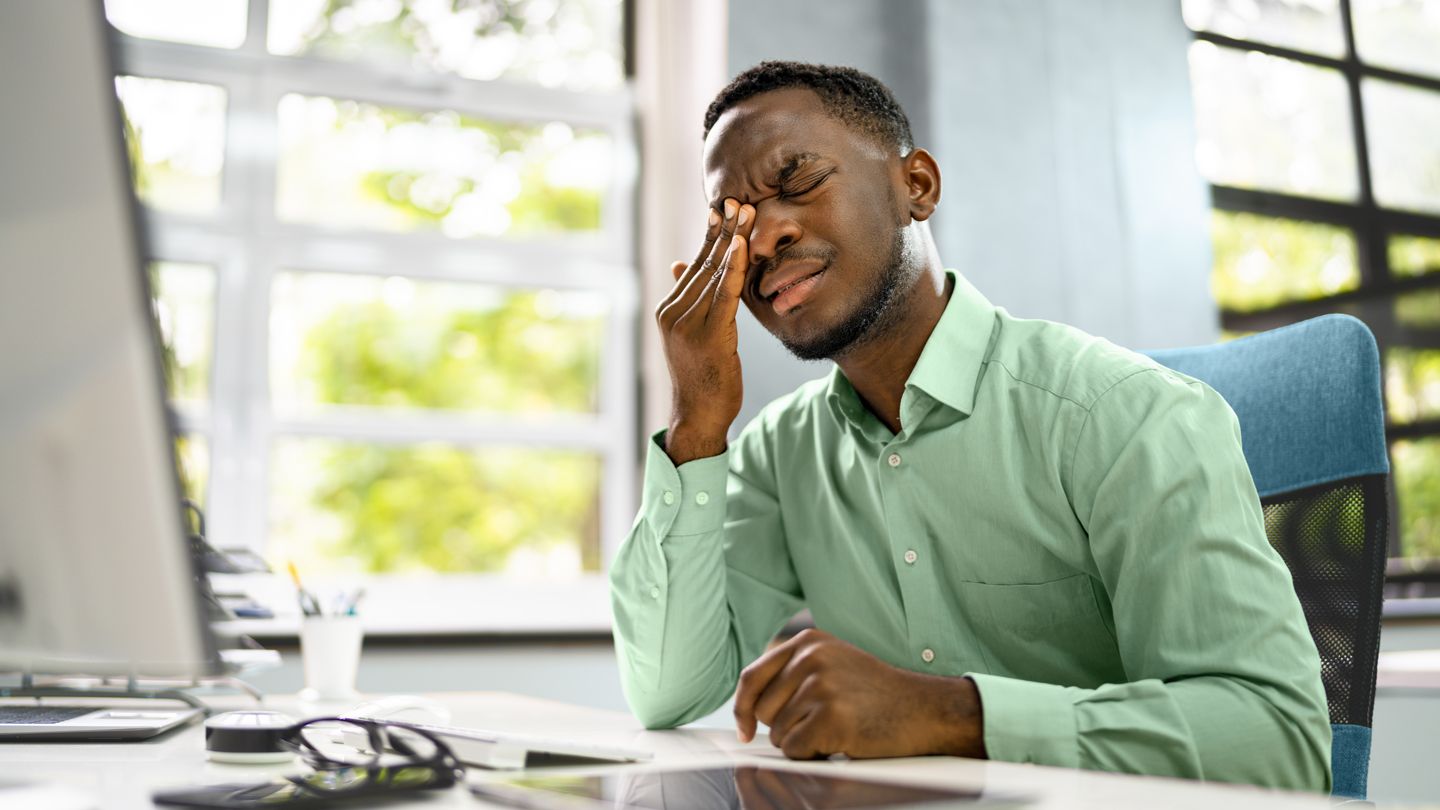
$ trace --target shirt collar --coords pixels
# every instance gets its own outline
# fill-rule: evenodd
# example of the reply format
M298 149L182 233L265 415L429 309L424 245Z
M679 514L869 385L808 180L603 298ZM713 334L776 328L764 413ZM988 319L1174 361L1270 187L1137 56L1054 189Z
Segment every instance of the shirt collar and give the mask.
M918 389L935 400L965 415L971 414L982 368L988 357L993 332L996 326L996 308L977 290L954 270L944 271L953 285L951 296L906 383L906 387ZM860 425L868 412L838 365L832 368L825 397L836 416Z

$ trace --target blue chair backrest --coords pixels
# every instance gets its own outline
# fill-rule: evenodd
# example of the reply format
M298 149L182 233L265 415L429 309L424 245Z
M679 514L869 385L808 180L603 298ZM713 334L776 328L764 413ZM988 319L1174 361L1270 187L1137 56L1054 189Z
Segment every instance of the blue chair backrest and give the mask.
M1227 400L1239 419L1245 456L1265 509L1267 534L1289 567L1320 655L1332 725L1332 795L1362 799L1366 794L1388 520L1385 484L1389 469L1380 384L1379 354L1372 334L1361 321L1346 315L1329 315L1221 344L1146 353L1159 363L1209 384Z

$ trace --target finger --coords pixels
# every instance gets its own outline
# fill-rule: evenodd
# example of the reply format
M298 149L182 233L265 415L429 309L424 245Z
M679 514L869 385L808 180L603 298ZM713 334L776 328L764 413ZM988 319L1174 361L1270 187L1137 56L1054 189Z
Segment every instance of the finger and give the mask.
M748 742L753 739L756 725L754 711L755 704L771 680L784 666L797 649L794 638L768 651L758 658L741 673L734 703L734 713L740 742Z
M715 270L729 249L729 242L735 228L735 218L741 206L733 199L726 199L724 206L726 214L721 223L719 232L716 239L709 243L709 251L691 265L683 277L677 284L677 293L672 293L672 300L668 303L682 316L690 311L708 281L709 274Z
M663 311L670 307L681 296L688 285L690 279L702 271L702 266L705 260L711 253L722 232L722 219L716 211L711 210L708 216L706 234L696 258L688 264L680 261L673 263L671 269L677 283L656 310ZM683 313L685 309L678 310Z
M711 208L708 213L706 236L702 245L691 264L699 264L709 255L714 243L719 237L722 220L721 213Z
M757 705L756 717L770 727L770 739L772 744L783 749L788 733L794 725L811 711L816 705L813 675L796 677L795 656L792 661L772 683ZM772 692L783 698L772 700Z
M708 323L713 315L718 315L723 319L727 314L732 323L738 307L738 300L735 307L728 307L722 303L720 311L716 313L715 308L723 297L727 285L737 290L743 287L744 278L748 265L748 244L742 234L753 226L755 210L753 206L743 205L737 210L730 242L719 264L712 270L708 280L687 315L692 313ZM732 280L738 278L739 286L735 285Z
M736 233L732 238L732 248L723 274L717 277L712 299L710 317L716 317L724 321L733 321L737 314L750 266L749 257L749 243L743 235Z
M778 746L776 739L777 724L788 708L805 697L804 693L812 668L804 665L804 654L797 651L763 691L756 703L753 714L757 720L770 727L772 741Z
M687 269L694 269L692 274L701 272L702 265L711 254L716 244L721 238L723 220L720 213L711 208L708 215L706 234L701 247L692 261L687 265Z
M818 711L813 711L796 721L787 734L781 750L787 758L794 760L814 759L824 755L821 744L821 724Z
M722 315L725 307L720 303L721 293L728 277L739 275L743 277L744 256L746 255L744 239L739 233L734 233L725 253L719 264L711 273L688 314L707 322L714 316ZM716 312L717 304L721 306L721 312ZM731 312L731 320L734 320L734 312Z

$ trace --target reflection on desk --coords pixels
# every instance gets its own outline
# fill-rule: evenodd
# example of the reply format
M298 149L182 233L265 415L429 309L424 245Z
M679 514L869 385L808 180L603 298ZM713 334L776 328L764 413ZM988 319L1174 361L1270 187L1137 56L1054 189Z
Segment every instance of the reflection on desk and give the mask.
M557 807L596 810L623 808L627 810L785 810L790 807L823 810L905 807L932 803L990 809L1022 807L1032 803L1022 798L990 795L974 788L918 786L902 782L855 778L836 768L808 772L765 764L644 772L621 771L598 774L543 775L474 784L473 790L478 796L520 806Z

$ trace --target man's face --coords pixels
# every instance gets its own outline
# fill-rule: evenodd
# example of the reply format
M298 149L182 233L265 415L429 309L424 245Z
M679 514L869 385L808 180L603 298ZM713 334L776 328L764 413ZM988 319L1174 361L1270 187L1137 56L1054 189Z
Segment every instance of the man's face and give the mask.
M837 356L870 336L894 304L906 278L903 231L909 220L899 156L829 114L812 90L789 88L756 95L724 112L705 140L705 186L712 209L721 210L726 197L755 206L756 218L749 245L751 265L742 299L758 321L803 360Z

